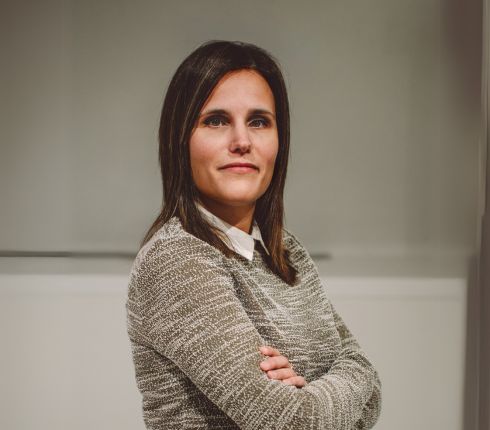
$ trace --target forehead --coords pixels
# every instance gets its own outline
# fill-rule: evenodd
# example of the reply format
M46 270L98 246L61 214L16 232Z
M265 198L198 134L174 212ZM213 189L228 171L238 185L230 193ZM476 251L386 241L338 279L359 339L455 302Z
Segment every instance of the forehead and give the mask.
M203 108L216 108L248 106L253 105L254 108L267 108L274 111L274 97L272 91L267 82L259 73L253 70L242 69L244 70L233 71L228 73L222 77L211 93Z

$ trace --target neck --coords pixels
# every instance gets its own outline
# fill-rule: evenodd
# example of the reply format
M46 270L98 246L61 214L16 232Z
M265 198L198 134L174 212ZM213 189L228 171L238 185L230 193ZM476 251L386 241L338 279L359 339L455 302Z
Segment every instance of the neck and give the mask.
M236 206L224 205L218 202L206 198L200 197L200 204L216 216L220 218L229 224L249 234L251 234L253 217L255 208L255 203L247 205Z

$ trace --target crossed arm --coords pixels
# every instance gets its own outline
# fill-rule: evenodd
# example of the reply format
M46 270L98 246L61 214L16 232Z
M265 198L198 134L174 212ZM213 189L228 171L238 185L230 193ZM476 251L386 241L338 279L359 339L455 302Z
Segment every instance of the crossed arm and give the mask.
M342 342L342 351L340 355L335 361L332 367L336 367L341 366L342 361L352 359L352 357L363 357L361 360L367 359L359 344L348 328L343 320L337 312L334 306L330 303L336 326ZM374 368L373 381L373 390L371 396L363 407L361 416L355 424L354 429L359 430L364 430L371 429L377 421L381 412L381 382L377 372ZM354 358L354 362L358 359Z
M328 373L300 388L269 379L259 367L261 358L259 347L266 344L252 323L233 291L233 278L220 264L218 254L206 244L197 239L185 260L174 249L184 244L164 242L149 251L140 269L138 279L139 304L145 337L155 350L172 360L206 396L232 419L239 427L247 430L258 429L284 429L341 430L366 429L376 421L377 399L375 390L379 382L375 369L351 338L344 337L342 352ZM344 331L341 320L337 319L340 328Z

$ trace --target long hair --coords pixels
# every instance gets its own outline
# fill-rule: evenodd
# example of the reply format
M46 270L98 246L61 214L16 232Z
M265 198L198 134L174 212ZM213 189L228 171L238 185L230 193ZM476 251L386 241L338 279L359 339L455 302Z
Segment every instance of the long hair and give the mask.
M274 95L279 144L271 183L266 191L256 202L254 216L270 255L263 253L266 262L270 270L291 286L296 282L297 271L290 261L289 252L283 245L283 219L284 215L283 194L286 177L290 144L290 130L289 105L285 83L276 59L265 50L253 44L237 41L212 40L204 43L187 56L177 69L169 84L164 100L159 127L159 158L163 188L163 201L161 211L145 235L140 245L143 246L173 215L179 218L184 230L216 247L228 257L237 256L223 241L217 229L208 223L196 206L198 199L198 192L192 177L190 165L189 140L202 107L221 78L232 70L250 69L256 71L266 80Z

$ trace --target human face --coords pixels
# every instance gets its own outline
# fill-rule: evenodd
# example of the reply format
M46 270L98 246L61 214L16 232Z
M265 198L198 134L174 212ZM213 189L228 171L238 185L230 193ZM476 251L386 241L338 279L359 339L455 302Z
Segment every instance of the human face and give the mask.
M274 96L266 80L258 73L252 70L243 69L226 74L218 83L204 105L190 138L190 160L193 179L204 205L218 212L228 212L243 209L249 211L255 207L255 201L265 193L273 176L275 159L278 151L278 135L275 114ZM251 163L254 167L224 167L231 163Z

